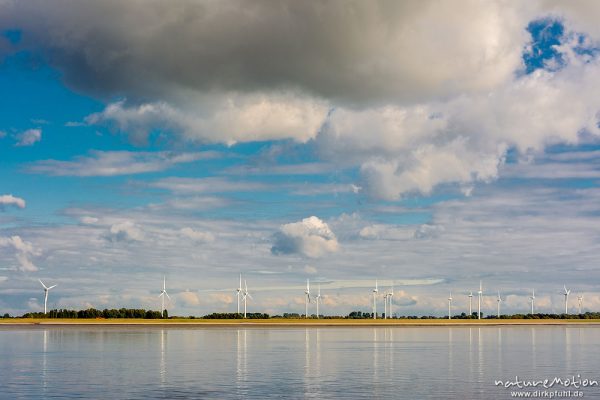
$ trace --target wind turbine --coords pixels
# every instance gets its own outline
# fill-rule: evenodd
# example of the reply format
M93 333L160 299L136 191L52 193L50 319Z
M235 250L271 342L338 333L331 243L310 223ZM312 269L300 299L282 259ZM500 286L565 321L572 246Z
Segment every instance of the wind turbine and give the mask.
M242 296L244 303L244 318L246 318L247 314L247 298L253 299L251 295L249 294L246 280L244 280L244 290Z
M310 302L310 294L309 283L309 279L307 279L307 284L305 292L305 318L308 318L308 305Z
M392 288L391 290L388 294L389 309L388 311L390 315L390 319L393 315L392 307L394 291L394 287L392 284Z
M316 297L315 298L316 306L317 316L317 320L319 317L319 304L321 300L321 298L320 283L318 286L318 293Z
M168 294L166 290L166 278L164 275L163 280L163 288L159 296L160 297L162 297L162 301L161 316L164 316L165 304L164 306L165 299L165 295L170 301L170 297Z
M242 294L242 277L240 273L239 278L239 285L237 289L236 288L237 304L237 314L241 313L240 312L240 298Z
M472 299L473 295L472 291L471 291L468 296L469 298L469 315L471 318L472 314Z
M564 285L564 289L565 303L565 314L568 314L568 297L571 291L569 290L567 290L566 285Z
M502 300L500 294L499 290L498 292L497 303L497 317L500 318L500 304Z
M584 294L582 294L578 296L578 313L581 314L582 312L583 295Z
M39 281L44 289L44 314L48 313L47 312L47 306L48 292L53 288L57 286L58 285L55 285L48 287L40 280Z
M373 319L376 319L376 297L378 293L378 283L376 279L375 289L374 287L373 292Z
M450 295L448 299L448 319L451 319L452 315L451 312L452 296L451 292L450 291Z
M480 279L480 284L478 294L478 319L481 319L481 309L482 293L482 282Z
M384 293L383 295L384 303L384 319L387 319L388 313L387 309L388 297L388 293Z
M534 308L535 296L535 292L533 288L532 290L532 295L530 296L531 304L531 314L534 314Z

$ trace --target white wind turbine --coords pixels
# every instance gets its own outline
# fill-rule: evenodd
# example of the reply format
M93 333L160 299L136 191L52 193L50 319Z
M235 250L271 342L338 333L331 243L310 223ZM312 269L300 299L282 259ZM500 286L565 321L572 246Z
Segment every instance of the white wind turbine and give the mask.
M582 294L578 296L578 313L581 314L582 312L583 295L584 294Z
M564 285L564 289L565 303L565 314L568 314L568 297L571 291L569 290L567 290L566 285Z
M388 293L384 293L383 295L384 303L384 319L387 319L387 315L388 311L387 312L388 297Z
M310 294L309 283L309 279L307 279L307 284L305 292L305 318L308 318L308 305L310 302Z
M472 291L471 291L468 296L469 298L469 316L472 316L472 299L473 295Z
M374 287L373 292L373 319L376 319L376 299L378 292L378 283L376 279L375 289Z
M242 298L244 302L244 318L248 317L247 316L247 298L253 299L251 295L249 294L246 280L244 280L244 290L242 296Z
M48 292L53 288L57 286L58 285L55 285L48 287L40 280L39 281L44 289L44 314L48 313L47 312L47 306Z
M500 318L500 304L502 300L500 294L499 290L498 292L497 301L497 317Z
M240 311L240 298L242 294L242 277L240 273L239 278L239 285L237 289L236 288L237 304L237 312L239 315Z
M159 296L160 297L162 298L162 305L161 312L161 316L164 316L165 304L164 306L165 300L165 295L170 301L170 297L168 294L166 290L166 278L164 275L163 280L163 288Z
M451 319L452 316L451 311L452 300L452 296L451 291L448 300L448 319Z
M478 319L481 319L481 309L482 293L482 282L480 279L480 284L478 294Z
M533 316L534 312L534 308L535 296L535 291L536 290L532 289L532 295L530 296L531 304L531 313Z
M321 297L322 299L320 288L320 283L318 286L318 293L316 297L315 296L316 308L317 320L319 317L319 304L321 301Z
M390 319L393 315L393 311L392 308L394 291L394 287L393 284L391 290L388 294L388 300L389 304L388 309L389 307L388 313L389 311Z

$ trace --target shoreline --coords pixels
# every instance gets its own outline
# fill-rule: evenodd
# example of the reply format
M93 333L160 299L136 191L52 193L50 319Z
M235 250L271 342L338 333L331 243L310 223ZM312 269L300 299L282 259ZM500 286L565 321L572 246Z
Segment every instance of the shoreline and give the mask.
M465 327L529 326L600 326L600 319L554 319L522 320L419 320L407 319L385 320L357 320L335 319L307 320L290 319L262 320L208 320L194 319L150 320L128 319L92 319L88 320L80 319L0 319L0 327L37 327L41 326L50 327L152 327L197 328L222 327L237 328L244 327L253 328L260 327L271 328L318 327Z

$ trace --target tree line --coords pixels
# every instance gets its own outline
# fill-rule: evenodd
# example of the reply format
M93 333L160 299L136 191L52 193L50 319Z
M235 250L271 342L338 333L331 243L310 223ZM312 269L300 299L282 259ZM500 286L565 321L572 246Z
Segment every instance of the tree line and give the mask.
M93 308L83 310L53 309L46 314L39 312L32 312L24 314L19 318L52 318L75 319L163 319L170 318L193 319L198 318L194 316L184 317L169 317L167 310L163 312L151 310L122 308L118 309L107 309L101 310ZM482 315L482 319L600 319L600 312L588 312L580 314L552 314L544 313L499 315ZM271 316L265 313L247 313L246 319L269 319L274 318L297 319L304 318L304 315L296 313L285 313L281 315ZM373 319L373 312L352 311L347 316L326 316L320 315L319 318L330 319ZM201 319L243 319L243 313L212 313L199 317ZM448 319L448 316L426 316L406 315L398 316L394 315L387 318L396 319ZM477 319L477 313L473 311L471 315L464 313L453 315L452 319ZM11 318L9 314L5 312L0 318ZM377 318L382 318L386 315L377 313ZM317 318L317 315L310 315L309 318Z

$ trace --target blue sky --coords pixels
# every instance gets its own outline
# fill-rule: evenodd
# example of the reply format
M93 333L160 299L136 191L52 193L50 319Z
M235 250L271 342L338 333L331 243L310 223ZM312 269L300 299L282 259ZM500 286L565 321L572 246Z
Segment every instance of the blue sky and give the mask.
M52 8L45 2L0 1L0 311L18 314L43 307L39 279L59 286L51 293L51 307L157 307L162 275L167 277L172 313L182 315L234 310L237 275L243 273L256 300L251 309L272 313L303 312L303 286L306 279L323 288L325 313L338 314L370 309L371 289L377 278L386 289L394 285L397 315L445 314L448 292L453 291L457 312L465 311L468 293L483 279L488 312L495 310L497 290L507 299L502 305L509 312L527 311L529 292L535 287L540 312L561 310L563 284L585 297L585 308L598 310L600 162L597 89L600 83L598 8L593 2L558 7L542 1L508 7L495 2L458 7L452 2L408 4L364 3L282 3L282 10L263 11L261 2L253 3L257 20L237 11L236 1L205 4L181 1L171 3L63 2ZM197 11L182 25L187 9Z

